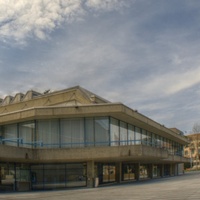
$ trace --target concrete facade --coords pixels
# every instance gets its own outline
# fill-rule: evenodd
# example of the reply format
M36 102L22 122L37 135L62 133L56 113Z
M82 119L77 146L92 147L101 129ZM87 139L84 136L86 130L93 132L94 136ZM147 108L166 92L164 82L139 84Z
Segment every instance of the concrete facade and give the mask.
M183 154L183 146L188 144L188 140L183 136L172 129L169 129L132 109L120 103L112 103L78 86L64 90L55 92L50 92L43 94L33 91L29 91L25 94L20 93L13 97L9 96L2 99L0 107L0 166L1 180L0 189L20 191L27 190L39 190L74 187L96 187L100 184L127 181L136 181L142 179L149 179L177 175L183 172L178 165L190 161Z

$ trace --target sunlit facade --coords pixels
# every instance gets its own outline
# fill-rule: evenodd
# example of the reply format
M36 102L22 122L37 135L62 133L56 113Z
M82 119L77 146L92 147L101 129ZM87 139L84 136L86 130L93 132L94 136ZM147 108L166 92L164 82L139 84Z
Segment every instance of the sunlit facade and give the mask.
M78 86L64 90L42 94L32 91L28 91L27 94L18 94L14 97L7 97L2 99L0 107L0 170L1 178L0 187L1 191L14 191L37 190L76 187L93 187L107 183L129 181L137 181L141 179L156 178L177 175L183 172L179 164L189 161L184 156L182 147L188 143L186 138L170 129L163 126L120 103L112 103Z

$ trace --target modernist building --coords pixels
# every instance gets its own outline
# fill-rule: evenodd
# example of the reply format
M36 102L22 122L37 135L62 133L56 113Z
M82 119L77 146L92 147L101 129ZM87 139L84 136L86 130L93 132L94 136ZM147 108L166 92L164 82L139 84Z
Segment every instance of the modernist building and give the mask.
M25 94L18 93L14 97L8 96L1 100L0 111L0 190L13 190L17 191L28 190L42 190L59 188L78 187L91 187L108 183L127 181L133 181L150 178L156 178L181 174L180 164L188 161L188 159L183 157L183 146L189 143L187 139L172 129L169 129L132 109L120 103L112 103L78 86L69 89L53 92L46 92L43 94L33 91L29 91Z
M190 160L190 168L193 169L200 169L200 133L195 133L193 134L187 135L187 139L188 138L190 142L189 144L185 146L184 151L185 157L189 158Z

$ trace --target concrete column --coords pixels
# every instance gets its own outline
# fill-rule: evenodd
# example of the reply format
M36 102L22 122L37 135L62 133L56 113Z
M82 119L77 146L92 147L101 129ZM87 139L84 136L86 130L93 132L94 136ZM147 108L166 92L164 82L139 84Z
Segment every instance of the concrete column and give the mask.
M149 164L148 170L149 176L149 178L153 179L153 164Z
M170 176L174 176L175 174L175 164L171 164L170 167Z
M161 177L164 177L164 164L161 164Z
M168 175L172 176L172 169L173 165L171 163L170 166L170 174Z
M140 163L136 163L138 164L135 164L135 178L138 182L140 179Z
M178 174L178 164L176 164L174 166L175 170L174 171L176 177Z
M122 163L120 162L118 163L116 163L116 182L119 183L122 181Z
M91 188L94 187L94 183L95 173L94 161L88 161L87 164L87 187Z

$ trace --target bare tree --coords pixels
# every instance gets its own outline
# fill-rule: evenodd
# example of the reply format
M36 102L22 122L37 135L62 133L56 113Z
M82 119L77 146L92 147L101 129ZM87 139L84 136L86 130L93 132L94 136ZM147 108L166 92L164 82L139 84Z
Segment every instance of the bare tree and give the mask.
M192 130L193 133L200 133L200 122L195 122L197 123L194 123Z
M199 168L200 166L200 158L199 154L200 146L200 122L195 122L197 123L194 123L192 130L192 136L191 134L192 138L191 136L192 141L191 143L191 147L193 147L194 152L193 157L195 161L196 168Z

